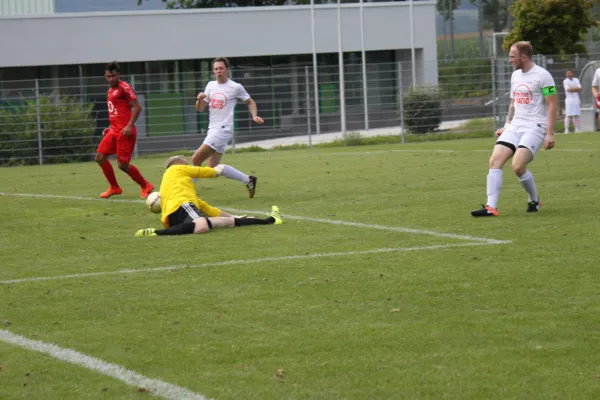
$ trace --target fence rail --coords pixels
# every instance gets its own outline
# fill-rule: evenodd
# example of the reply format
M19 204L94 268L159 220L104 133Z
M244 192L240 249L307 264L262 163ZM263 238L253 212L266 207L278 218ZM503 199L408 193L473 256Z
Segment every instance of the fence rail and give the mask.
M253 125L245 104L238 105L235 114L235 144L292 136L309 143L315 133L340 132L343 117L348 131L364 130L368 122L369 128L394 128L398 133L415 134L430 130L441 133L448 132L492 131L504 123L509 100L511 66L503 59L486 58L423 64L417 74L419 82L430 76L438 76L438 85L429 85L428 94L417 95L412 89L411 63L367 63L365 86L361 63L344 65L345 109L341 109L338 65L319 66L316 86L312 66L304 65L262 68L238 68L232 71L232 79L242 83L257 103L265 125ZM109 124L106 103L106 82L102 76L10 81L0 81L0 165L33 164L91 160L104 128ZM197 148L208 128L208 113L195 113L196 97L211 77L207 71L184 72L122 76L137 92L143 111L138 120L138 154ZM536 62L550 71L555 78L563 107L564 101L562 82L566 68L573 68L576 77L589 62L598 59L600 55L583 56L536 56ZM584 107L590 94L584 90L582 100ZM585 75L582 85L591 86L591 79ZM320 116L317 130L316 115Z

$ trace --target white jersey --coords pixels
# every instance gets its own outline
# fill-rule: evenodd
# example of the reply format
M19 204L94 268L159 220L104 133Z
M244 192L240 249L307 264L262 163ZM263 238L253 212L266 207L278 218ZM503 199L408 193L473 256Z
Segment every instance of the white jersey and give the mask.
M510 98L514 99L515 115L511 123L517 125L538 125L547 126L547 107L545 103L545 96L557 94L554 80L550 73L545 69L534 64L532 68L525 73L520 69L514 71L511 78L511 87Z
M594 74L592 85L592 87L600 87L600 68L597 68ZM596 111L600 109L600 103L598 100L594 99L595 107Z
M568 79L568 78L563 81L563 84L566 96L565 101L571 103L580 103L580 101L579 92L571 92L567 91L567 89L572 88L577 88L581 89L581 85L579 80L580 79L576 78Z
M597 68L594 74L592 85L594 87L599 87L600 85L600 68Z
M233 128L234 110L238 99L242 101L247 101L250 97L244 87L240 84L232 80L228 80L225 84L220 84L216 81L210 81L207 85L204 91L207 97L203 100L209 105L209 130L214 129L226 129L230 130Z

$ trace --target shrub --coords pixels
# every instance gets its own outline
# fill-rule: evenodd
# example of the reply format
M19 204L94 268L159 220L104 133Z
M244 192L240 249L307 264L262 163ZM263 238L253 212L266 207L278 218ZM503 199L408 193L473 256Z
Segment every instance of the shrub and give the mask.
M93 136L96 128L96 124L92 114L93 104L83 105L79 103L77 99L66 97L54 98L50 96L39 96L39 114L40 120L42 153L43 163L55 163L85 161L91 160L95 151L94 140ZM18 105L11 105L0 109L0 166L39 164L38 116L36 99L25 99Z
M441 123L442 119L442 109L440 100L436 88L422 88L412 89L405 95L403 100L404 112L404 123L409 131L415 133L426 133L437 129Z

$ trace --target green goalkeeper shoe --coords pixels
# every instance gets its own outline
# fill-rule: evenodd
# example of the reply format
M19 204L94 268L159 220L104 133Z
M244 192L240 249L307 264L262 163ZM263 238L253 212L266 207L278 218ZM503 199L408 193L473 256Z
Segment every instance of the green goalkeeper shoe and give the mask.
M135 237L155 236L158 236L155 228L145 228L147 229L142 229L138 230L135 234Z
M269 215L271 217L275 220L274 224L283 224L283 219L282 217L279 209L278 206L274 205L273 205L271 209L271 211Z

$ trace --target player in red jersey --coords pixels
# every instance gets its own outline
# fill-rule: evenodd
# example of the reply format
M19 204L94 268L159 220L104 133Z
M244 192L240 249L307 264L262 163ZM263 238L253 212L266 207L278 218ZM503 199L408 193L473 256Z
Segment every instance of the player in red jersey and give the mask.
M116 154L119 168L130 176L141 188L141 197L145 198L153 191L154 186L145 180L138 169L130 163L136 142L137 133L134 125L142 109L132 88L125 82L120 80L119 66L117 62L112 62L105 65L105 78L110 87L107 94L107 101L110 126L103 131L103 137L97 149L96 159L110 185L109 189L100 195L101 198L108 198L114 195L119 195L123 192L117 182L113 167L107 157L112 154Z

